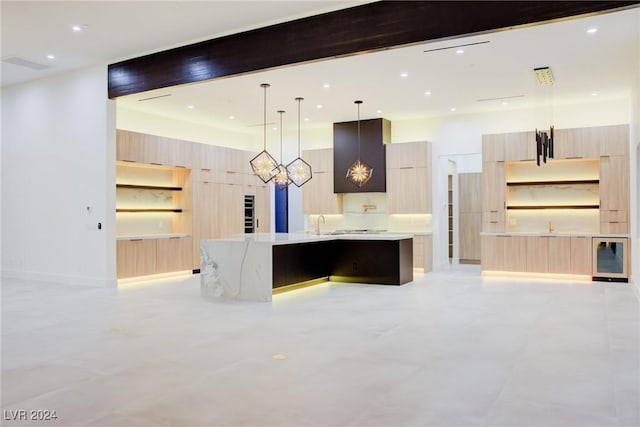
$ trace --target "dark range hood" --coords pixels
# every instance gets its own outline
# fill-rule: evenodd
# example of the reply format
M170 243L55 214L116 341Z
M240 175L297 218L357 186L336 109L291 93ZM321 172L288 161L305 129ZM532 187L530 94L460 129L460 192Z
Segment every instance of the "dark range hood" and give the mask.
M334 193L386 192L386 161L384 144L390 142L391 128L391 121L381 118L360 121L360 160L373 168L373 173L370 180L360 188L355 185L346 178L347 169L358 159L358 121L334 123L333 127L334 139Z

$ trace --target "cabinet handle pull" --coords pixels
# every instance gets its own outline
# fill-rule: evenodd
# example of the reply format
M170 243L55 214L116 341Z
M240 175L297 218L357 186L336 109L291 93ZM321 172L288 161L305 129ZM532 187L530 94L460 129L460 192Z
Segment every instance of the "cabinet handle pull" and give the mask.
M144 240L140 238L138 239L131 239L130 241L134 242L135 240L135 242Z
M212 169L206 168L201 168L201 171L210 172L211 170Z
M226 173L231 174L235 174L236 172L235 171L231 171L227 170Z
M402 167L398 168L400 169L412 169L415 167L411 166L404 166Z

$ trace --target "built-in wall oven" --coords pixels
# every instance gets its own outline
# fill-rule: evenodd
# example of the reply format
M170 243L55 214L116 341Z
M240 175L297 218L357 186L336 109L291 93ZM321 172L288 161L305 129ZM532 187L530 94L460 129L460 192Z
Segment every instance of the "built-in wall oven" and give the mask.
M628 282L628 264L629 246L627 238L599 238L593 237L593 280L600 281L623 282Z

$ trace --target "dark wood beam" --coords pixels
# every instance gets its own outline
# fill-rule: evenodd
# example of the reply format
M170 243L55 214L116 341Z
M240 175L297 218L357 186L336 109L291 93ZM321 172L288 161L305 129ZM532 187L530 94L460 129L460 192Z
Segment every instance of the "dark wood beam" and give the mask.
M640 0L627 1L381 1L278 24L164 51L112 64L108 68L108 97L113 98L160 88L202 81L310 61L374 51L434 40L459 37L476 33L492 31L599 13L637 6Z

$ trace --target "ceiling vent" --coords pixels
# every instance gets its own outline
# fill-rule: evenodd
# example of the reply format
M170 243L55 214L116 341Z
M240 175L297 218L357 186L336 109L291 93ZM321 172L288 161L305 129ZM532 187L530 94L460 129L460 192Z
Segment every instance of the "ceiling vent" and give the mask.
M50 68L48 65L42 64L27 60L23 58L17 57L9 57L1 60L2 62L24 67L27 68L38 71Z
M554 78L550 68L548 67L541 67L539 68L534 68L534 72L537 80L539 84L545 86L554 84Z

